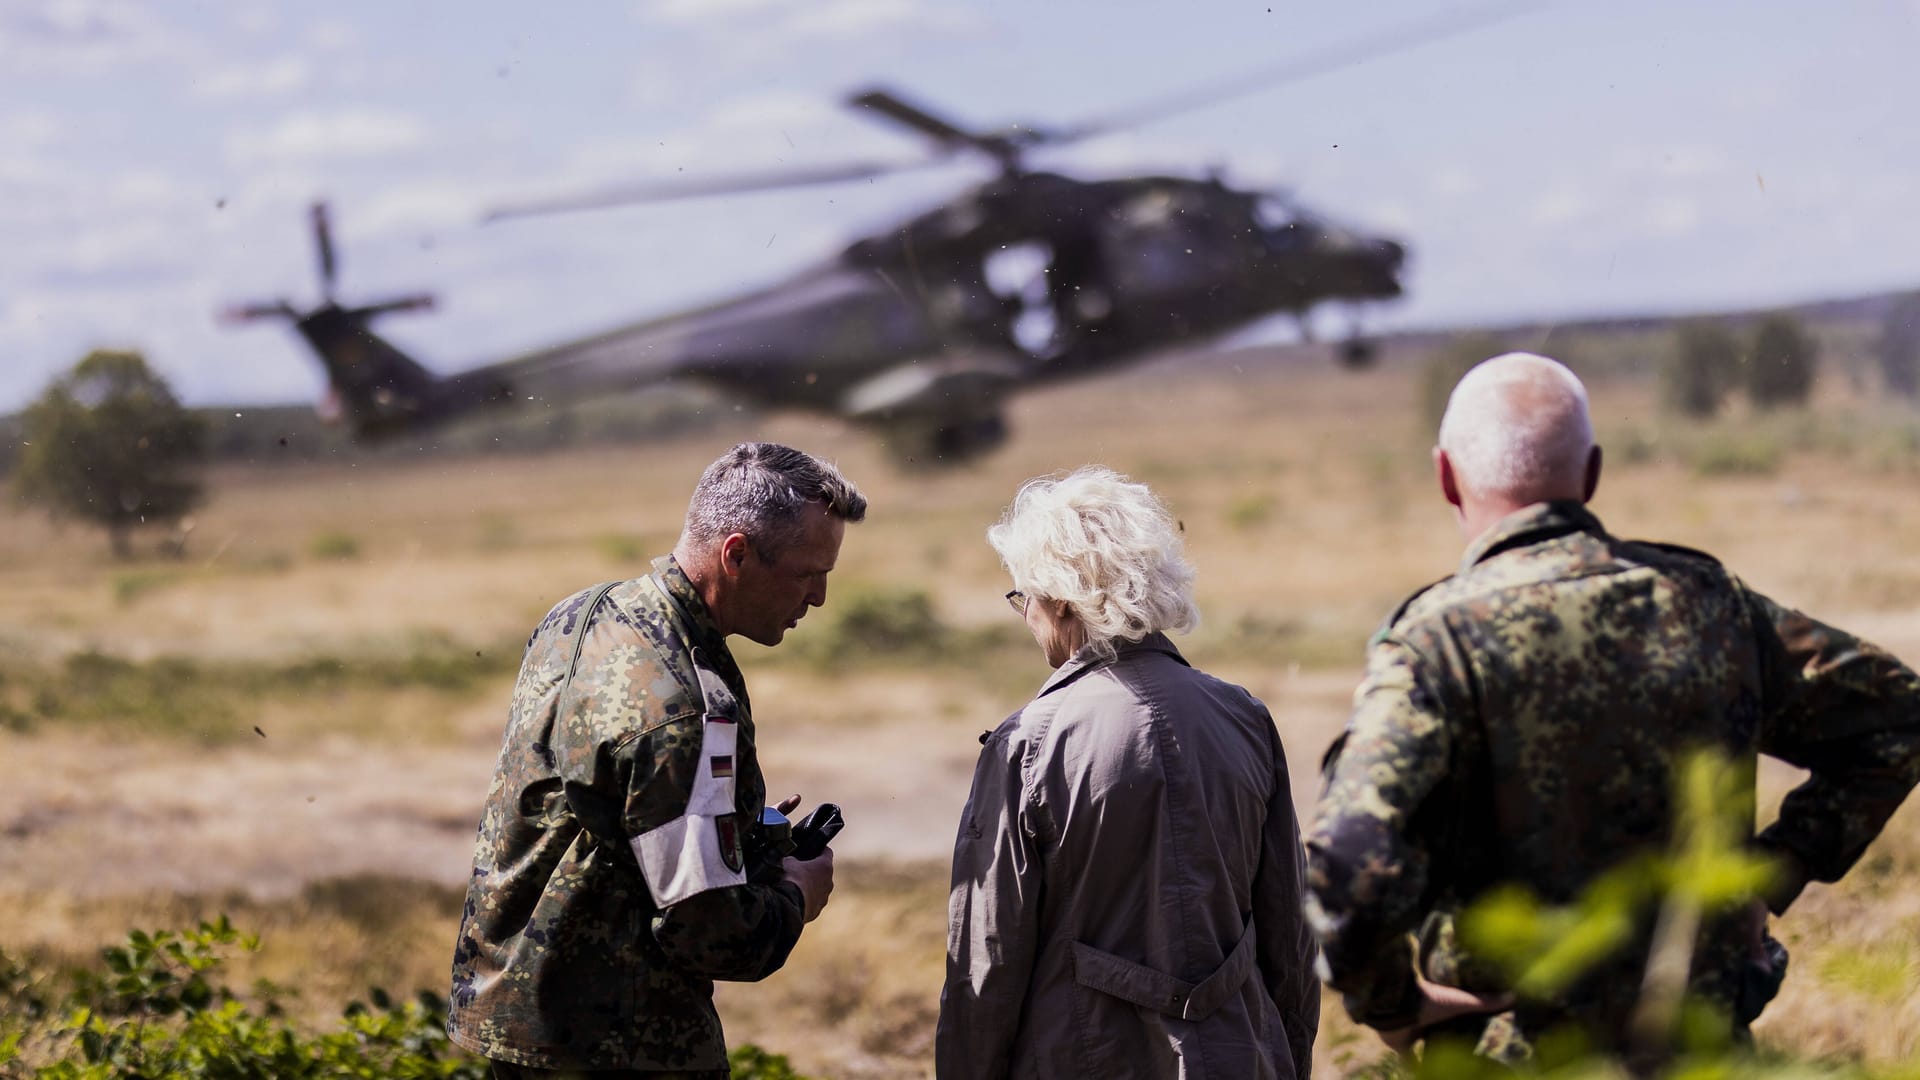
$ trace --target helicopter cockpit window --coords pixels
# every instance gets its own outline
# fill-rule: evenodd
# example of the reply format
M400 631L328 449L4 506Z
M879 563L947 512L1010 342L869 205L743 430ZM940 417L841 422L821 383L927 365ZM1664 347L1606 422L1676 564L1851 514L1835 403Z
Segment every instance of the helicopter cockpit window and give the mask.
M1060 317L1051 294L1053 286L1049 276L1053 268L1054 254L1050 246L1037 240L995 247L987 253L983 262L983 271L989 290L1012 308L1011 339L1020 350L1032 356L1042 356L1054 345L1060 332Z
M1181 291L1189 283L1212 273L1229 272L1237 245L1227 229L1209 214L1207 206L1162 190L1140 196L1122 208L1107 237L1109 263L1114 267L1115 287L1121 295Z
M1257 223L1268 229L1277 229L1300 223L1300 215L1291 203L1275 195L1265 195L1258 198L1255 204L1255 215Z
M1268 247L1273 250L1289 250L1307 245L1311 241L1312 220L1294 204L1279 196L1270 194L1259 197L1254 205L1254 217L1266 240Z

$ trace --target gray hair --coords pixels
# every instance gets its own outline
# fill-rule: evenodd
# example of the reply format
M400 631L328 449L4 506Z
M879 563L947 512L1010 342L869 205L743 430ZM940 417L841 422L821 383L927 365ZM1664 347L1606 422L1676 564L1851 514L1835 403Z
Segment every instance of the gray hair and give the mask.
M1178 524L1150 489L1102 466L1086 466L1062 478L1044 477L1026 481L999 522L988 530L987 538L1012 576L1015 587L1034 599L1066 602L1086 629L1089 647L1099 655L1112 656L1117 641L1137 641L1155 632L1191 630L1200 618L1192 596L1195 571L1186 558Z
M1578 484L1594 444L1587 393L1578 376L1557 361L1532 353L1516 352L1495 356L1473 367L1454 388L1439 430L1438 444L1452 462L1459 482L1470 490L1523 502L1542 501Z
M736 532L745 535L761 559L773 561L798 538L804 511L812 503L823 503L830 514L851 524L864 519L868 500L833 465L790 447L772 443L741 443L708 466L696 486L688 508L683 536L697 544L711 545Z

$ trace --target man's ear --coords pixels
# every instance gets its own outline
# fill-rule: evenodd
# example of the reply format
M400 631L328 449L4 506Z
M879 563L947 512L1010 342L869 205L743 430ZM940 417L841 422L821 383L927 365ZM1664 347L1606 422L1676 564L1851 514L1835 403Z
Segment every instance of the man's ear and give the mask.
M718 555L719 569L722 575L731 578L739 574L749 553L749 542L747 537L740 533L733 533L724 538L719 546Z
M1591 448L1585 471L1582 503L1590 502L1596 493L1602 469L1602 451L1600 446L1596 445Z
M1462 508L1462 499L1451 458L1443 448L1435 447L1432 453L1438 485L1443 496L1449 504L1457 508Z

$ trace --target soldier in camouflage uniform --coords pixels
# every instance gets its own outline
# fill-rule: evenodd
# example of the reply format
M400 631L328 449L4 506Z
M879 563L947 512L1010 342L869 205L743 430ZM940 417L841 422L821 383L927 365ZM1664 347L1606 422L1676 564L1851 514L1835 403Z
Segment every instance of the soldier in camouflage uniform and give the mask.
M1409 598L1375 638L1347 729L1328 756L1326 787L1308 835L1308 913L1323 949L1323 977L1343 994L1351 1015L1403 1051L1425 1030L1463 1033L1493 1057L1521 1058L1542 1031L1575 1024L1600 1048L1625 1049L1652 935L1643 925L1633 945L1551 1001L1513 1004L1499 976L1461 951L1449 918L1497 884L1518 883L1549 903L1568 903L1605 870L1671 839L1676 768L1691 749L1714 748L1749 770L1760 752L1812 771L1754 843L1777 859L1781 877L1766 903L1778 915L1810 880L1833 882L1846 872L1920 778L1920 678L1887 653L1755 594L1711 557L1683 548L1615 539L1585 507L1600 476L1583 387L1569 370L1542 357L1511 353L1479 365L1454 389L1435 456L1440 484L1470 542L1457 573ZM1770 973L1759 907L1705 925L1693 957L1689 990L1724 1008L1735 1036L1765 1000L1742 1001L1741 983Z
M753 841L766 799L747 691L725 639L736 633L769 647L824 597L847 523L863 519L866 501L832 466L775 444L742 444L711 465L696 487L681 539L646 575L581 591L545 616L529 640L475 846L474 867L455 951L449 1031L455 1042L494 1061L495 1076L600 1075L726 1077L728 1052L712 1001L713 980L756 981L779 969L832 890L832 852L809 862L756 855Z

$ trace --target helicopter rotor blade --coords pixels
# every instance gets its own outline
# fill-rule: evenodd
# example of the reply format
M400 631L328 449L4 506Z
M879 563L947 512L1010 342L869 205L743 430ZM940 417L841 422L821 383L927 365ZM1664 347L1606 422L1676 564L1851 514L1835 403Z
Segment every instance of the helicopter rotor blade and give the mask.
M985 141L982 136L972 133L934 115L923 107L910 103L891 90L876 86L850 96L846 103L850 106L866 109L927 137L944 148L953 149L965 146L978 147Z
M428 293L408 295L355 308L354 314L369 317L401 312L432 311L437 305L436 295Z
M1308 56L1292 58L1195 89L1078 124L1045 132L1039 141L1055 146L1146 124L1251 93L1357 65L1540 10L1548 5L1540 0L1496 0L1440 14L1376 34L1354 38Z
M750 172L711 177L696 177L618 186L584 194L502 205L486 212L481 219L486 223L528 216L723 195L850 182L943 164L940 158L900 162L853 162L761 172Z
M314 233L323 298L329 301L333 299L337 270L337 262L330 229L328 205L323 201L314 203L311 208L311 222Z
M272 318L298 319L297 313L285 299L276 301L248 303L231 305L221 310L217 316L219 322L230 326Z

